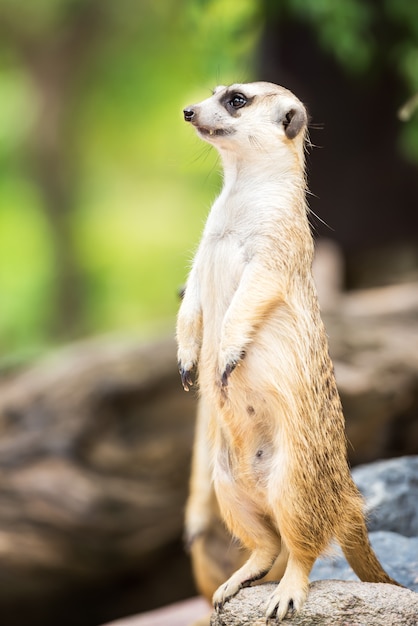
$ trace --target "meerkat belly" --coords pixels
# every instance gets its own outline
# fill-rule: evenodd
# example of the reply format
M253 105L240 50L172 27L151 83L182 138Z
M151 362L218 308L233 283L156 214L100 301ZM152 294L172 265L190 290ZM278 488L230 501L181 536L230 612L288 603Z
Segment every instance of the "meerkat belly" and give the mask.
M271 471L271 466L275 456L273 443L265 435L261 429L253 429L253 434L238 441L235 436L236 433L223 429L218 433L220 445L216 447L216 452L214 460L214 480L215 488L219 495L220 505L233 516L239 513L242 518L242 510L246 511L248 515L254 515L261 511L266 512L268 507L266 488Z

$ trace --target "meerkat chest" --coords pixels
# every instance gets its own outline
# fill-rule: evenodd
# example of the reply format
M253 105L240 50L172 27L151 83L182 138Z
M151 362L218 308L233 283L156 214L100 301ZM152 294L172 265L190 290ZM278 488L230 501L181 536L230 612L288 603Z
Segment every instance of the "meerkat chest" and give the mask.
M240 224L227 219L223 219L217 222L211 221L207 226L202 240L199 258L199 273L203 305L211 306L215 297L219 303L228 304L236 290L246 266L250 260L253 253L251 241Z

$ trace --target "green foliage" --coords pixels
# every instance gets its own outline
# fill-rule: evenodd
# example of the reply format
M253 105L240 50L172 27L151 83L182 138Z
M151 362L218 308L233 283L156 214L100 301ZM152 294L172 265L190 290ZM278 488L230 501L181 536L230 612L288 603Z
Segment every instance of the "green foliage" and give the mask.
M81 60L66 100L65 155L75 174L76 188L72 189L73 205L69 221L76 254L76 264L83 280L84 309L81 331L85 333L138 330L153 332L165 325L172 327L178 304L178 291L186 277L189 262L202 227L206 211L219 187L215 156L182 121L182 107L201 97L217 83L251 78L253 52L258 34L257 3L252 0L221 2L119 0L117 4L110 0L92 1L101 24L89 55ZM29 351L51 341L52 303L56 289L51 225L45 216L42 197L31 179L31 134L39 112L39 99L20 48L19 37L40 53L69 35L65 29L84 4L75 0L46 0L25 4L0 0L0 27L5 22L9 36L0 51L0 352Z
M48 309L45 305L51 285L52 259L48 232L36 192L25 180L10 177L2 179L0 189L0 285L1 291L0 326L0 345L25 351L25 346L34 347L34 342L42 342L46 339L45 331L48 321Z
M274 10L285 20L298 20L310 25L319 42L354 77L366 77L391 62L405 89L398 106L418 92L418 3L407 0L381 0L380 4L355 0L240 0L118 0L37 0L33 2L0 1L0 352L24 351L53 342L53 302L58 288L53 223L45 205L45 196L34 176L37 164L33 151L34 131L39 128L43 104L49 97L51 122L58 99L50 85L60 88L65 106L61 122L62 135L45 138L45 143L59 141L66 175L71 179L70 193L71 209L65 221L72 241L75 267L83 282L83 306L80 332L87 333L156 328L173 323L178 304L177 289L182 285L209 206L220 185L216 154L203 144L182 120L182 107L207 95L215 84L252 80L263 23ZM418 115L416 111L401 132L402 150L418 163ZM44 59L43 74L35 73L36 62ZM59 64L59 50L66 51Z
M359 73L369 68L375 49L376 43L374 39L372 30L374 10L372 4L361 0L340 0L336 2L332 0L288 0L291 13L300 20L310 23L313 27L323 48L335 56L341 65L350 72Z

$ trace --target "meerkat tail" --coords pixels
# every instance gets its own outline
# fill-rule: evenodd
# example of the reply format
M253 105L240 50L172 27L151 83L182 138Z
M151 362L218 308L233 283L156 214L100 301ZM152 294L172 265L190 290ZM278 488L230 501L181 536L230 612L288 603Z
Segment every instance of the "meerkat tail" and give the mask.
M393 585L403 586L389 576L383 568L371 546L368 535L366 524L362 514L357 515L353 514L351 521L351 526L341 541L341 546L344 554L349 564L361 581L366 582L395 584Z

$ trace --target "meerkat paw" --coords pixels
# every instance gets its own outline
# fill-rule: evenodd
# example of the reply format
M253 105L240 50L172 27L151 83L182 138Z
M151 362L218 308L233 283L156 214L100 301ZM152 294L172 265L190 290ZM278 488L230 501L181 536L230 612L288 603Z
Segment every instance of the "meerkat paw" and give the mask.
M190 387L194 385L196 374L196 364L192 361L187 361L185 365L183 365L183 361L179 359L178 363L178 367L181 379L182 384L184 391L189 392Z
M179 370L183 387L185 391L189 391L189 388L193 385L201 347L201 316L193 313L191 315L186 304L186 300L184 300L178 316L177 325L177 339L178 349L177 354Z
M239 350L234 349L229 351L221 351L219 362L219 370L221 374L221 386L226 388L230 376L236 367L240 366L242 361L245 357L245 351L241 349Z
M266 612L267 624L281 621L287 617L292 617L302 608L307 596L307 590L305 586L299 587L290 586L284 579L279 584L275 591L270 598L268 603Z
M178 351L177 355L178 359L178 368L181 378L182 386L185 391L189 391L190 387L194 384L196 375L198 358L200 347L198 343L191 340L187 342L179 343Z
M196 373L200 346L198 342L190 341L186 343L179 343L177 355L178 359L178 369L180 374L183 387L185 391L189 391L189 388L194 384Z

